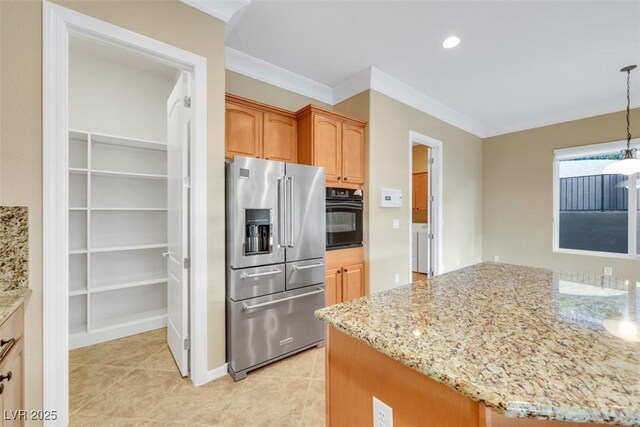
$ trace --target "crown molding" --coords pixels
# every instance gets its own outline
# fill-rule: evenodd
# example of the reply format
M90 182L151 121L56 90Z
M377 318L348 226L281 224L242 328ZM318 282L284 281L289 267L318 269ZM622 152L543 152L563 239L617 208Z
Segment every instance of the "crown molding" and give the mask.
M328 86L315 81L280 67L229 47L225 48L226 69L239 73L244 75L273 85L317 100L327 104L334 105L333 99L332 88Z
M226 23L230 20L237 11L246 6L252 1L250 0L179 0L183 3L221 20Z
M585 119L607 114L616 113L624 110L625 106L621 104L620 99L611 100L603 104L586 106L582 108L575 108L562 112L555 113L534 119L514 123L509 125L497 126L491 127L486 137L491 137L553 125L568 122ZM630 109L640 108L640 102L630 104ZM625 129L621 124L621 132Z
M313 99L332 105L336 104L369 89L376 91L478 137L485 138L611 113L621 111L620 100L611 100L604 104L588 106L578 109L573 109L507 125L487 126L453 109L374 67L370 67L355 74L334 87L328 86L226 46L226 65L227 69ZM634 103L631 108L640 108L640 103Z
M355 74L346 80L333 87L332 91L333 99L333 105L334 105L371 88L371 77L373 68L370 67L360 72Z
M371 73L371 89L386 95L396 100L443 121L481 138L484 138L488 132L487 126L468 117L406 84L372 66Z

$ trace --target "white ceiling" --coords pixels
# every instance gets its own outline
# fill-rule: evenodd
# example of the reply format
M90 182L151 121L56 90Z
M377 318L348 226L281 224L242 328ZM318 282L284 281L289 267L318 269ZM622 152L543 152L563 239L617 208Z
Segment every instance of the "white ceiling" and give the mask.
M487 136L620 110L626 107L624 75L618 71L623 65L640 64L640 1L412 1L341 2L331 1L253 1L228 21L227 46L330 87L334 87L372 66L485 127ZM640 107L640 69L632 75L632 103ZM453 33L463 40L457 48L446 50L440 46L444 39Z

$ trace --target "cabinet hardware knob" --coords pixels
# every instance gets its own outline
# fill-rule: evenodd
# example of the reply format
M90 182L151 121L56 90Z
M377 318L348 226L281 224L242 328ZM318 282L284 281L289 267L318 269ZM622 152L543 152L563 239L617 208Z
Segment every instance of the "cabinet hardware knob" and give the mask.
M338 177L338 182L340 179L340 177Z
M15 341L15 339L11 338L13 339L5 340L0 340L0 347L1 347L13 341Z
M344 272L348 272L348 270L346 269L344 269Z
M349 178L345 177L343 179L344 181L348 181L346 180Z
M0 395L3 393L4 389L4 384L0 384Z
M342 272L339 270L338 269L337 274L340 274Z
M0 375L0 383L1 383L6 379L7 381L11 381L12 377L12 371L10 371L5 375Z

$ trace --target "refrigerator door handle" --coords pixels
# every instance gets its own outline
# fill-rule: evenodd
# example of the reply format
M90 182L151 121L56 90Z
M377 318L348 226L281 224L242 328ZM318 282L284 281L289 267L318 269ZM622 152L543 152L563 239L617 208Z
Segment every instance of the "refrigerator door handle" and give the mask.
M286 209L287 215L286 219L287 223L287 248L293 248L293 213L293 176L287 176L286 187L287 207Z
M285 181L286 177L282 177L278 178L277 190L278 198L277 220L278 224L278 247L286 247L285 232L285 226L283 217L286 212L286 188Z
M250 310L269 306L296 299L302 298L314 295L325 292L324 288L316 288L316 290L314 291L289 297L278 299L271 301L266 302L253 305L248 305L244 302L242 306L242 311L246 311Z

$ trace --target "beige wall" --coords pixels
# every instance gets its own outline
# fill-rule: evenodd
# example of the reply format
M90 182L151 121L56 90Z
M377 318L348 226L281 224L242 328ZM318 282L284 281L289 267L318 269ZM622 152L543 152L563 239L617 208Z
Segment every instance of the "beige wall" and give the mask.
M26 409L42 409L42 203L42 130L41 3L2 1L1 46L2 126L0 133L1 148L0 163L2 189L0 205L27 205L30 210L30 284L34 292L26 313ZM209 360L209 369L217 367L225 363L224 340L224 178L224 26L222 22L175 0L151 3L144 1L112 1L90 2L56 1L61 5L206 57L208 62L208 98L209 222Z
M543 267L559 270L601 274L605 265L613 267L615 276L640 280L640 261L579 255L552 253L553 200L552 187L552 165L554 149L621 140L625 137L625 122L624 113L620 112L523 131L485 139L483 146L483 259L492 260L494 255L499 255L502 262ZM640 109L635 109L632 113L633 135L640 135Z
M375 91L370 91L369 160L368 164L369 186L369 234L370 290L374 292L394 287L394 274L400 274L400 284L408 283L411 279L409 275L410 245L409 237L410 213L409 181L411 173L409 135L410 129L443 142L443 244L443 260L445 272L481 261L481 216L482 148L481 139ZM404 201L402 208L379 208L379 192L381 187L402 189ZM400 230L392 229L392 219L400 219Z
M311 104L331 109L332 106L312 98L307 97L272 85L234 72L227 70L225 75L226 87L226 91L233 94L295 112L301 108Z

